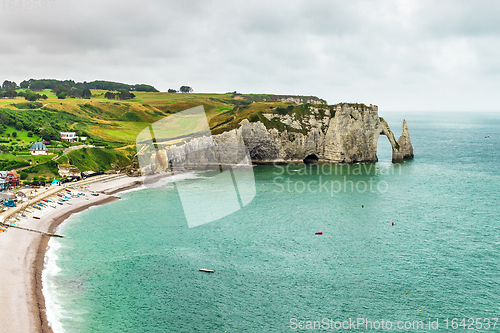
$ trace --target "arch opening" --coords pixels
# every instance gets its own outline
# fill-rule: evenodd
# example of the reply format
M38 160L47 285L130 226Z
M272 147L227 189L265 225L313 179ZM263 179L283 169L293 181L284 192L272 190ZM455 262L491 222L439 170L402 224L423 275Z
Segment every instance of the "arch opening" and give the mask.
M315 154L312 154L308 155L308 156L304 158L303 163L306 164L310 164L317 163L319 159L318 158Z
M381 133L378 139L377 146L377 156L378 162L392 162L392 147L391 143L389 139L385 134Z

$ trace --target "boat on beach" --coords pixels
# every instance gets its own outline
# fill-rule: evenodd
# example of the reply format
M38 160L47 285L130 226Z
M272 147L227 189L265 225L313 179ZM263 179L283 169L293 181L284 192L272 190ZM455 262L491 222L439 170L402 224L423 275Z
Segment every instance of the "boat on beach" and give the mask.
M199 269L199 271L204 272L210 273L214 273L214 270L205 269L201 268L203 269Z

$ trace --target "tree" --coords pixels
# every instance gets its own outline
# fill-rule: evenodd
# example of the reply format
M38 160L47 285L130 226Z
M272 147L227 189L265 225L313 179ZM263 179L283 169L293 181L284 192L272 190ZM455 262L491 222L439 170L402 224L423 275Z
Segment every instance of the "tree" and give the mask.
M45 86L44 82L40 81L34 81L30 86L31 90L35 91L39 91L45 88Z
M27 137L33 137L33 133L34 132L30 131L27 133Z
M13 131L12 133L12 137L15 138L17 137L17 132Z
M19 122L16 122L15 126L16 130L21 131L24 127L23 123L18 121Z
M29 82L25 80L20 83L20 88L25 89L29 88Z
M48 96L45 94L44 93L41 97L41 99L45 99L44 100L48 99Z
M176 93L178 92L174 89L168 89L168 93Z
M107 91L104 96L107 99L115 99L115 94L113 92L109 91Z
M92 96L90 89L86 88L84 90L83 88L82 95L84 98L88 98Z
M40 132L40 136L44 137L42 138L49 141L52 140L58 140L60 137L60 133L51 127L44 127Z
M2 85L2 88L5 90L15 90L17 86L16 82L5 80Z
M63 91L61 92L60 92L56 95L58 99L65 99L67 96L68 95L67 92Z
M187 86L181 86L179 90L181 91L179 92L186 93L193 92L193 89L191 87Z
M70 96L73 97L79 98L82 97L82 91L80 89L73 87L72 87L70 91Z
M41 95L37 93L35 93L30 90L26 90L22 95L26 100L31 101L35 101L41 98ZM18 94L21 96L21 93Z
M5 97L9 98L13 98L17 96L19 94L14 90L10 90L5 92Z

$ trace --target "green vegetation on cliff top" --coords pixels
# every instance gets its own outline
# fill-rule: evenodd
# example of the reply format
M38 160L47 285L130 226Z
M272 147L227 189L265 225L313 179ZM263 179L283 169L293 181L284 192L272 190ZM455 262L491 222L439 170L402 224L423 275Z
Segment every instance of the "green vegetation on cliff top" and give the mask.
M51 89L42 89L36 92L48 98L37 102L28 102L23 97L7 98L0 98L0 145L4 148L0 152L2 161L10 161L4 168L23 168L24 178L30 180L37 176L48 178L58 178L56 164L69 164L78 167L80 171L122 169L129 166L135 153L135 137L148 125L177 112L201 105L204 106L212 133L217 134L236 128L243 119L248 119L252 122L261 121L269 128L286 129L291 132L301 132L274 119L270 120L263 115L267 114L290 115L294 114L299 117L310 113L311 106L323 113L328 107L325 101L313 96L303 96L229 93L223 94L197 93L174 93L134 91L135 97L126 101L110 100L104 97L107 90L91 89L91 98L71 98L59 99ZM55 153L59 155L68 144L60 142L58 136L60 131L76 131L77 135L89 137L94 145L107 147L105 148L85 148L72 151L53 161L49 159L54 155L40 157L14 155L29 154L27 150L31 143L41 139L50 140Z
M57 131L76 131L90 137L94 140L119 146L134 144L136 135L148 125L171 114L197 106L203 105L207 114L212 132L216 134L229 130L238 126L240 121L246 118L251 121L266 120L262 113L277 113L283 110L290 113L304 113L304 107L286 99L293 99L302 104L312 100L318 103L323 103L326 107L326 101L313 96L300 96L257 94L239 94L235 93L213 94L146 92L134 92L135 98L124 101L109 100L104 97L106 90L92 90L92 97L88 99L82 98L59 99L48 88L38 92L48 96L41 107L36 109L25 109L31 106L41 106L37 104L29 105L22 97L10 98L0 98L0 122L22 123L27 131L36 128L48 128Z

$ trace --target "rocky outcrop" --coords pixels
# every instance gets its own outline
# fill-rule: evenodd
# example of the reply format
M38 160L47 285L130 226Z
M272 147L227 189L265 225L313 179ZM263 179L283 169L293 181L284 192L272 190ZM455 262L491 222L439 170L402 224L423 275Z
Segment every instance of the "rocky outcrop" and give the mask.
M299 120L290 115L281 116L274 114L266 115L267 119L279 118L282 123L287 125L290 129L303 131L299 132L285 130L280 132L276 129L268 129L260 122L251 123L247 120L242 121L239 129L233 131L240 135L249 151L252 162L257 163L278 163L301 162L306 159L320 162L341 163L374 162L379 161L376 154L379 136L384 135L389 139L392 149L393 162L401 162L405 158L413 157L413 152L406 123L404 121L403 134L398 142L386 121L378 115L378 107L359 104L339 104L322 114L317 112L317 117L313 117L314 109L311 115L307 115Z
M407 125L406 121L404 118L403 123L402 134L398 140L398 144L400 145L403 156L403 158L414 158L413 149L411 142Z
M68 165L64 165L60 164L59 166L58 164L58 172L61 177L65 177L76 176L80 177L80 171L76 166L67 164Z
M339 104L323 109L316 106L310 108L308 113L298 117L294 114L281 115L272 113L262 115L272 124L280 123L281 129L267 127L262 121L252 122L246 119L241 122L239 128L217 135L199 137L180 145L175 145L165 149L156 149L149 157L150 165L142 169L143 173L161 171L167 168L188 168L193 169L199 167L212 168L216 166L276 163L298 163L314 161L328 163L343 163L376 162L379 135L385 135L392 145L392 162L402 162L404 158L413 158L413 151L406 122L403 123L403 133L397 142L385 119L378 116L378 106L359 104Z

